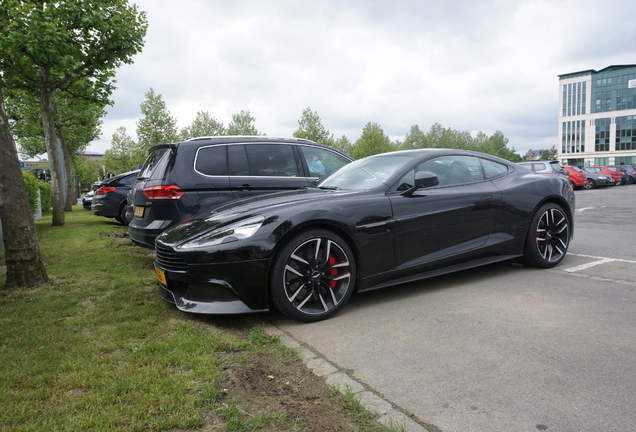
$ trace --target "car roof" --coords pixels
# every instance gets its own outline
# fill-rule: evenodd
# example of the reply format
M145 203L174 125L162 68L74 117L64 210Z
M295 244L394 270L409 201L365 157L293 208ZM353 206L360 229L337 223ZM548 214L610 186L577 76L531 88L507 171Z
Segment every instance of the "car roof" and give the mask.
M172 147L194 146L197 147L203 144L210 145L236 143L286 143L305 144L327 148L339 153L343 153L332 147L303 138L266 136L238 135L234 136L205 136L192 138L181 142L157 144L151 147L148 151L153 151L159 148Z

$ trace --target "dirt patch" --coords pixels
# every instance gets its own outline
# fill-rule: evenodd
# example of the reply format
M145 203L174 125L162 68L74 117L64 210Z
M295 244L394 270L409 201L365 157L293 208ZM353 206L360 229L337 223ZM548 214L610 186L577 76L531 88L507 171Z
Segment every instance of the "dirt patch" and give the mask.
M333 393L322 378L315 375L300 361L275 355L263 354L246 360L229 358L224 369L227 377L224 387L226 399L238 402L247 417L263 414L284 414L285 424L295 431L357 431L361 430L374 431L385 431L379 424L373 424L360 430L360 423L352 421L353 416L344 406L342 397ZM272 422L257 430L265 432L277 432L281 430L281 423Z

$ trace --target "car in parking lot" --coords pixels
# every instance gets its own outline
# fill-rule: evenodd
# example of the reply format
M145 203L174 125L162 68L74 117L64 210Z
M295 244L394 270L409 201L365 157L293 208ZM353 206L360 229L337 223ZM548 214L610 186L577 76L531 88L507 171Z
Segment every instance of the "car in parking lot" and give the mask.
M615 185L615 181L613 176L609 174L600 174L594 170L590 169L587 167L582 167L581 169L586 175L588 180L588 184L584 189L594 189L602 187L613 186Z
M606 167L613 171L619 171L624 174L623 179L624 184L632 184L636 183L636 166L632 165L610 165Z
M208 314L259 312L274 308L294 319L310 322L329 318L342 308L353 292L367 291L510 259L521 259L526 265L548 269L560 263L566 254L573 235L574 192L565 176L540 175L500 158L466 150L422 149L386 153L357 160L307 188L236 200L203 212L156 237L156 268L160 296L184 312Z
M618 171L611 170L606 166L589 166L584 170L587 172L593 172L599 174L607 174L612 176L615 186L621 185L623 181L623 174Z
M299 189L351 162L352 158L337 150L305 139L293 138L279 138L263 136L241 137L220 136L196 138L185 142L156 145L149 149L149 155L132 189L131 201L134 208L134 216L129 225L129 234L132 241L143 246L154 247L154 238L165 230L197 214L206 208L224 203L231 200L281 191Z
M588 180L587 176L579 167L575 166L568 166L564 165L563 167L568 173L570 181L574 189L579 189L583 188L587 189L591 189L592 187L591 183Z
M135 170L129 172L123 173L101 182L93 197L91 207L93 214L110 218L114 218L123 225L128 225L130 219L126 217L127 207L127 195L140 170Z
M520 162L517 164L534 172L541 174L553 174L563 176L569 180L569 176L568 172L564 169L558 161L552 160L538 160L534 161L530 161Z

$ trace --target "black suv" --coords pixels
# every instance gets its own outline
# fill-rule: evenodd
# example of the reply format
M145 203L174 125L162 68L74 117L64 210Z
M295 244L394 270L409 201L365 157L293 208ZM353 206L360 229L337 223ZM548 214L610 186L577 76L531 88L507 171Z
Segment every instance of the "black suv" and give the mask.
M216 137L195 138L184 142L157 145L150 148L148 157L132 188L132 203L134 207L134 216L129 225L130 237L135 243L154 248L154 238L167 229L210 207L232 200L268 193L301 188L307 186L317 179L333 172L354 159L332 148L305 139L265 137L238 137L220 136Z

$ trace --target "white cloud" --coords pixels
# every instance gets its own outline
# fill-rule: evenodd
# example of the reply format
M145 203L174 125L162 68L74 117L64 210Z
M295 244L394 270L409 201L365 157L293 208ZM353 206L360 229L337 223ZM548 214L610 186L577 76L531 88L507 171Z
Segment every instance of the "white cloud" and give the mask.
M206 110L227 125L233 113L247 109L256 119L256 127L269 135L291 136L304 109L309 107L320 115L324 126L338 137L345 135L354 142L367 122L378 122L392 139L402 139L414 123L427 130L435 123L461 131L503 132L518 151L551 147L557 143L558 75L585 69L601 69L612 64L632 64L636 33L630 19L636 12L636 3L630 0L586 1L504 1L318 0L312 2L237 0L231 2L143 0L135 2L147 12L150 25L143 53L135 57L135 63L121 68L117 75L118 87L104 123L102 139L88 149L104 152L116 127L125 126L133 137L141 103L150 87L161 94L182 128L190 123L198 110Z

